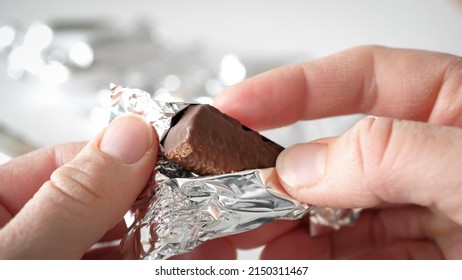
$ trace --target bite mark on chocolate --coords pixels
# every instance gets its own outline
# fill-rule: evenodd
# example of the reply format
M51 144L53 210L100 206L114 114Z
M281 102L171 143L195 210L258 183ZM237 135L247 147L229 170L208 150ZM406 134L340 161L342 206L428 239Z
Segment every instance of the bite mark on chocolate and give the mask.
M278 155L284 148L264 137L257 132L244 127L240 122L221 112L213 106L202 104L189 106L178 121L167 134L163 144L166 158L199 175L215 175L235 172L244 170L260 168L274 167Z

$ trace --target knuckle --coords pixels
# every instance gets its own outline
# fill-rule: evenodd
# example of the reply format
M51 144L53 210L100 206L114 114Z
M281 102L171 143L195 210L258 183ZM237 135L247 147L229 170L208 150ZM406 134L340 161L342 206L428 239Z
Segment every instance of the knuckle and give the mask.
M393 134L395 128L396 120L385 118L376 118L370 117L367 121L360 129L358 137L366 140L359 143L363 143L362 154L367 163L376 168L385 165L389 162L394 162L390 157L392 154Z
M93 202L102 198L103 194L101 190L98 186L99 184L93 172L89 172L88 165L85 169L67 165L65 165L56 170L51 176L49 181L50 185L55 191L59 192L61 196L67 198L67 200L72 201L75 203L81 204L89 206Z
M347 139L347 146L352 147L351 151L350 160L359 170L364 183L365 187L370 188L376 188L381 186L375 182L383 182L384 176L387 176L387 170L391 169L399 153L399 145L394 145L394 132L397 120L386 118L368 117L359 122L348 132Z
M440 101L443 105L438 108L435 104L434 112L431 112L435 115L430 115L430 120L438 123L447 124L451 124L461 126L462 124L462 101L460 97L462 94L462 58L452 59L446 68L444 78L439 89L438 89ZM432 119L436 115L436 120Z
M385 49L386 48L380 45L372 44L366 44L368 45L363 45L355 47L352 48L352 49L362 53L371 53Z

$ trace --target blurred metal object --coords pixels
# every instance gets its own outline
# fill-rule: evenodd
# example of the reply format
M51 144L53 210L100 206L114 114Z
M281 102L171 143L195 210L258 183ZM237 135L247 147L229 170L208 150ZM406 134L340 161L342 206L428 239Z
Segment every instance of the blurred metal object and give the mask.
M314 207L310 212L310 222L316 225L330 227L337 230L344 226L352 225L359 217L362 209L357 208L355 209L329 208L331 207Z
M168 41L149 23L141 20L130 28L119 26L110 21L97 20L95 21L60 21L47 23L35 22L26 29L22 29L12 24L0 25L0 51L7 63L7 74L14 79L25 79L38 78L42 84L57 86L73 79L84 77L87 83L97 83L100 88L106 88L108 83L112 81L129 86L147 89L160 99L192 101L205 96L214 96L224 87L243 80L246 76L246 68L236 55L228 54L214 58L196 45L181 48Z
M104 114L109 103L106 99L108 84L113 82L147 90L159 100L211 103L213 99L224 87L241 80L247 75L246 67L236 55L213 53L202 45L193 43L181 46L171 41L150 22L139 18L127 24L126 19L120 20L116 18L112 20L101 19L71 20L61 20L45 22L37 21L26 27L15 21L0 23L0 74L5 73L2 81L14 84L17 91L8 91L8 85L4 86L0 92L0 124L19 133L23 138L39 147L70 141L79 141L88 139L108 123L108 116ZM33 116L19 110L35 112Z

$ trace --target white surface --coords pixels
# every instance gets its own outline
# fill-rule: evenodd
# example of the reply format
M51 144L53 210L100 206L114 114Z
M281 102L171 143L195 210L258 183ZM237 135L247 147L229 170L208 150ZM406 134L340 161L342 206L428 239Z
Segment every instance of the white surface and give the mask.
M10 157L6 155L1 152L0 153L0 164L4 163L10 160Z

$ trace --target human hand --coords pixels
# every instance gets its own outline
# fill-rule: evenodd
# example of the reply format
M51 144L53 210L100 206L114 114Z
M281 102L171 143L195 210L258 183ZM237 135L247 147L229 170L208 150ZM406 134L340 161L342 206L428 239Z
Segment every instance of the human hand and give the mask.
M115 120L102 132L87 144L81 143L68 144L42 149L14 159L0 166L0 259L35 259L122 258L117 243L107 246L92 246L96 243L120 239L126 232L125 223L121 220L145 185L151 174L157 155L158 144L152 127L139 118L132 116L125 116ZM186 258L230 258L235 256L235 251L225 241L217 240L181 257ZM212 246L220 246L228 249L221 252L210 250Z
M117 119L107 128L86 145L82 143L68 144L39 150L12 160L0 166L0 227L0 257L12 259L70 259L81 258L90 247L100 240L106 241L119 238L125 229L121 220L146 183L152 170L157 154L157 144L152 128L138 118L130 116ZM119 250L114 247L93 251L89 257L97 257L98 254L107 258Z
M308 63L284 67L264 73L228 89L217 98L215 105L224 112L238 119L249 127L260 130L288 125L297 121L345 114L364 113L379 116L365 118L343 135L295 145L288 148L279 156L276 167L282 185L288 193L298 200L315 205L349 208L366 208L356 225L336 231L330 231L311 237L307 218L296 222L279 221L231 238L236 246L243 248L265 245L261 258L276 259L414 259L462 259L462 179L460 175L462 162L462 58L439 53L368 46L352 49Z

